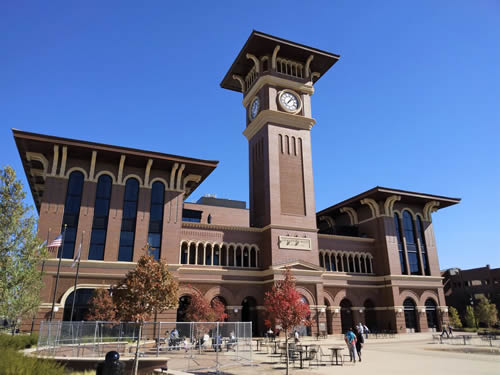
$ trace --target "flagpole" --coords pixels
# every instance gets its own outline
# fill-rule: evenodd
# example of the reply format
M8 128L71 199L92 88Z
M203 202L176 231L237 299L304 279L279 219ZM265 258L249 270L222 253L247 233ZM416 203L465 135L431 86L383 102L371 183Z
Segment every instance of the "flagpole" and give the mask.
M84 230L82 234L79 248L77 256L78 256L78 261L76 274L74 286L73 295L72 307L71 309L70 322L74 321L73 320L73 315L77 293L77 285L79 276L79 272L81 256L81 249L85 232Z
M60 248L60 253L57 272L55 285L53 297L51 313L50 317L50 321L54 320L53 319L55 304L57 290L59 279L61 262L63 254L65 238L66 228L67 230L67 224L65 224L62 238L62 242Z
M37 313L36 311L33 316L31 328L30 335L32 335L34 328L35 321ZM42 279L43 275L45 264L45 257L43 258L41 269L41 277ZM48 228L47 236L46 241L46 246L48 246L50 236L51 228Z

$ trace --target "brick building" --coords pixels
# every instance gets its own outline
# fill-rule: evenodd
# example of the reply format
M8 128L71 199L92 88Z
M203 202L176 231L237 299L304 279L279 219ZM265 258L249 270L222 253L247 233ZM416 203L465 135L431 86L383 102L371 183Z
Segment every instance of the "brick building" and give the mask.
M498 310L500 311L500 268L491 269L488 264L484 267L463 270L458 268L452 268L442 271L445 297L447 305L455 307L462 315L467 305L476 306L480 297L487 297L491 302L496 304Z
M319 330L337 334L360 320L372 328L408 332L438 329L447 314L431 217L433 211L458 203L460 199L380 187L376 187L317 213L315 209L310 132L315 122L312 116L311 101L315 83L340 59L337 55L254 31L221 82L220 87L242 93L246 116L246 127L243 133L249 143L250 209L242 202L205 197L196 203L184 202L189 196L217 166L217 162L30 133L14 130L14 136L39 214L39 236L52 240L66 227L61 276L56 297L56 319L68 319L74 292L73 287L75 271L70 267L79 243L83 244L80 278L77 287L77 320L81 319L93 289L109 287L133 268L145 244L150 243L155 256L166 260L181 286L179 309L159 315L160 320L181 320L190 295L189 284L201 291L207 299L220 298L226 305L230 320L253 321L254 335L264 332L263 297L274 281L281 278L284 267L291 267L304 302L310 306L316 324L303 334L314 334ZM56 254L45 263L44 291L37 322L50 316L57 264Z

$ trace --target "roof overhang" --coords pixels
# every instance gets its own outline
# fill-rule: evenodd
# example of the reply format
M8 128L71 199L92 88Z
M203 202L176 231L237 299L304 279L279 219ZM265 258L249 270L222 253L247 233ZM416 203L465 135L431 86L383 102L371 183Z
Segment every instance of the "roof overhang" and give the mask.
M51 175L54 150L55 145L68 148L68 158L91 161L93 152L97 152L97 158L106 160L106 162L120 164L121 155L125 155L127 165L145 169L150 159L153 161L153 169L171 170L176 163L185 165L183 173L184 177L190 174L200 176L199 179L189 181L189 186L184 190L186 198L200 185L217 166L218 161L213 161L190 158L181 156L112 145L78 140L34 133L13 129L13 134L36 207L39 212L47 175Z
M247 53L260 57L272 54L275 47L279 45L279 57L282 57L305 63L312 54L314 56L310 65L311 71L319 73L320 77L313 78L314 83L322 76L337 62L340 57L339 55L331 53L315 48L290 41L254 30L239 53L219 86L223 88L239 92L241 92L241 87L238 81L233 79L233 75L245 77L254 65L253 61L247 58Z
M367 198L371 198L378 202L385 201L388 197L396 195L401 197L401 202L424 205L431 201L435 201L439 202L439 209L447 207L459 203L461 199L429 194L408 191L377 186L367 191L329 207L322 210L317 213L317 216L320 216L339 213L339 210L343 207L349 206L355 209L362 205L361 200Z

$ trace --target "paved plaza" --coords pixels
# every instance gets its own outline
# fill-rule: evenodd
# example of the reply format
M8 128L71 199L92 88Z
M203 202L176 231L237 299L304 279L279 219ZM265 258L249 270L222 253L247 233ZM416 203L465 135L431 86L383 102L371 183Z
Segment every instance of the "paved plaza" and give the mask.
M487 346L467 346L432 343L432 333L420 333L418 334L402 334L390 339L378 339L370 338L366 341L363 351L363 361L352 364L348 362L343 366L312 366L302 369L295 367L291 364L290 373L295 374L376 374L388 374L423 375L444 374L463 375L500 374L500 350L498 346L491 349ZM226 369L225 374L258 375L270 374L276 375L285 373L284 365L273 364L277 359L261 352L254 353L253 357L255 366ZM335 345L345 345L339 337L318 341L323 348ZM347 355L347 349L342 352ZM475 353L470 351L480 351Z

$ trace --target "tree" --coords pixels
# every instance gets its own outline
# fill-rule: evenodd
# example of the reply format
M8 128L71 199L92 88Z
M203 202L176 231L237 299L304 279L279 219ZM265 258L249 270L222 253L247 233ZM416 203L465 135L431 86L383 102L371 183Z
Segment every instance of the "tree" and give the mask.
M490 302L486 297L482 296L479 300L479 304L477 305L475 313L476 313L476 319L478 323L483 323L489 328L494 325L498 322L498 312L495 304L490 303Z
M168 266L162 259L156 260L150 255L144 255L138 260L136 268L132 271L128 272L125 278L112 288L113 300L116 306L119 319L127 321L134 321L139 323L139 330L134 363L134 374L137 374L139 346L143 322L150 319L152 315L163 312L168 309L173 309L177 307L178 301L178 284L168 270ZM146 254L150 253L148 245L143 249Z
M466 309L464 316L465 325L470 328L476 328L476 318L474 312L474 310L472 306L467 306Z
M107 321L115 321L117 316L116 311L116 307L108 290L102 289L96 289L92 297L89 302L89 310L86 316L86 320Z
M23 190L23 185L16 177L15 171L7 165L4 169L0 169L0 316L12 323L12 333L16 329L20 319L33 316L39 308L40 302L40 291L43 285L41 279L42 275L37 266L46 258L47 254L46 248L36 236L36 220L31 213L31 207L24 204L26 194Z
M199 291L195 289L190 286L192 290L191 302L190 303L186 310L186 317L188 321L201 322L219 322L224 321L227 317L225 310L225 306L218 298L214 298L211 302L207 301Z
M288 352L288 335L291 329L301 324L307 323L306 319L310 313L308 305L303 302L299 293L296 289L295 279L292 274L290 268L287 268L284 273L284 280L280 280L275 283L270 291L265 293L264 305L266 310L269 315L270 321L274 321L281 326L285 333L286 346L286 374L288 375L289 369Z
M450 306L449 309L449 322L453 328L462 328L462 323L459 316L458 312L454 307Z

